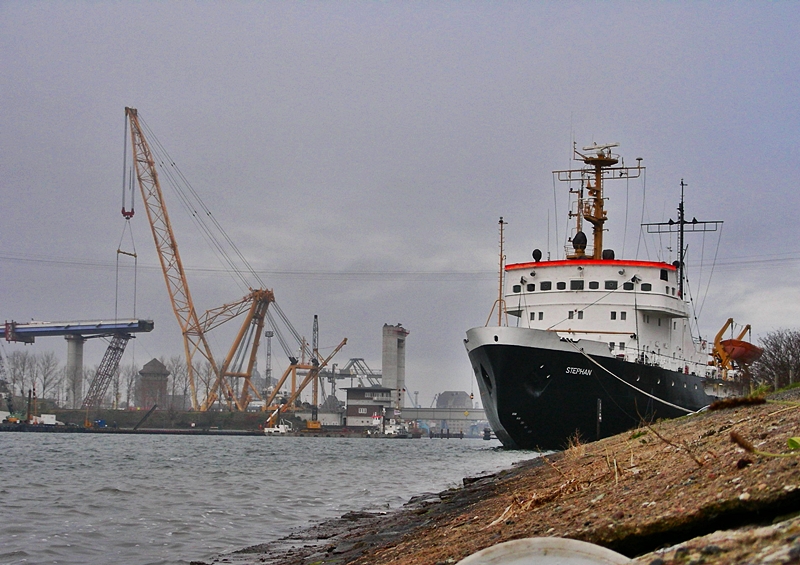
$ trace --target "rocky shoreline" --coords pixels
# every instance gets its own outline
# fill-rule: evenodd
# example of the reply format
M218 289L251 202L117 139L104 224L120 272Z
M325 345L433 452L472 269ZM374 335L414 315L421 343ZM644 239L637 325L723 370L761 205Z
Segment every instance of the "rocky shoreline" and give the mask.
M648 565L719 563L800 563L800 456L786 447L789 438L800 436L800 389L771 395L765 403L734 405L677 419L648 424L630 432L588 444L575 443L566 451L523 462L496 475L464 479L464 487L416 497L402 508L385 514L351 513L272 542L217 557L208 564L268 565L436 565L453 563L488 546L517 538L551 536L571 538L602 545Z

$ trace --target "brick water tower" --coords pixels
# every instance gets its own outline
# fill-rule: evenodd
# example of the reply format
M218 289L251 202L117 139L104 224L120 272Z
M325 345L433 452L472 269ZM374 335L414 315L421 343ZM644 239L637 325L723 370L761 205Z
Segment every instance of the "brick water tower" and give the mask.
M382 366L382 387L394 390L392 406L397 409L404 407L405 387L405 341L409 331L405 329L399 324L395 326L386 323L383 327Z
M143 366L139 373L135 391L137 407L149 409L156 405L160 408L167 409L167 402L168 378L170 374L163 363L154 358Z

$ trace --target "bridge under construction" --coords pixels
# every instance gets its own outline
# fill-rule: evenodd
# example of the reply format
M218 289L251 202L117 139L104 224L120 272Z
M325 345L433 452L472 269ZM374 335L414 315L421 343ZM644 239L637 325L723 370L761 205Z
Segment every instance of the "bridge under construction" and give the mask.
M66 373L73 402L77 403L77 399L83 397L81 408L99 407L116 372L128 341L135 333L152 331L155 326L153 320L129 319L110 321L37 322L19 323L7 320L0 330L0 337L9 342L35 343L36 337L64 336L67 341L67 356ZM100 337L112 338L110 343L84 398L82 394L83 359L83 347L86 340Z

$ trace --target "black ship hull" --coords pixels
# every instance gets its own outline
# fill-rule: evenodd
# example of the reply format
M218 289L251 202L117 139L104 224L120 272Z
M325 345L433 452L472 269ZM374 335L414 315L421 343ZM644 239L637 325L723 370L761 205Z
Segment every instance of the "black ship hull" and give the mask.
M642 363L633 363L610 354L604 343L582 341L576 342L560 338L552 332L519 328L476 328L469 331L465 341L489 423L505 447L514 449L559 450L567 447L571 438L579 438L582 443L618 434L637 426L644 420L678 417L707 406L716 399L742 394L742 385L729 381L723 381Z

